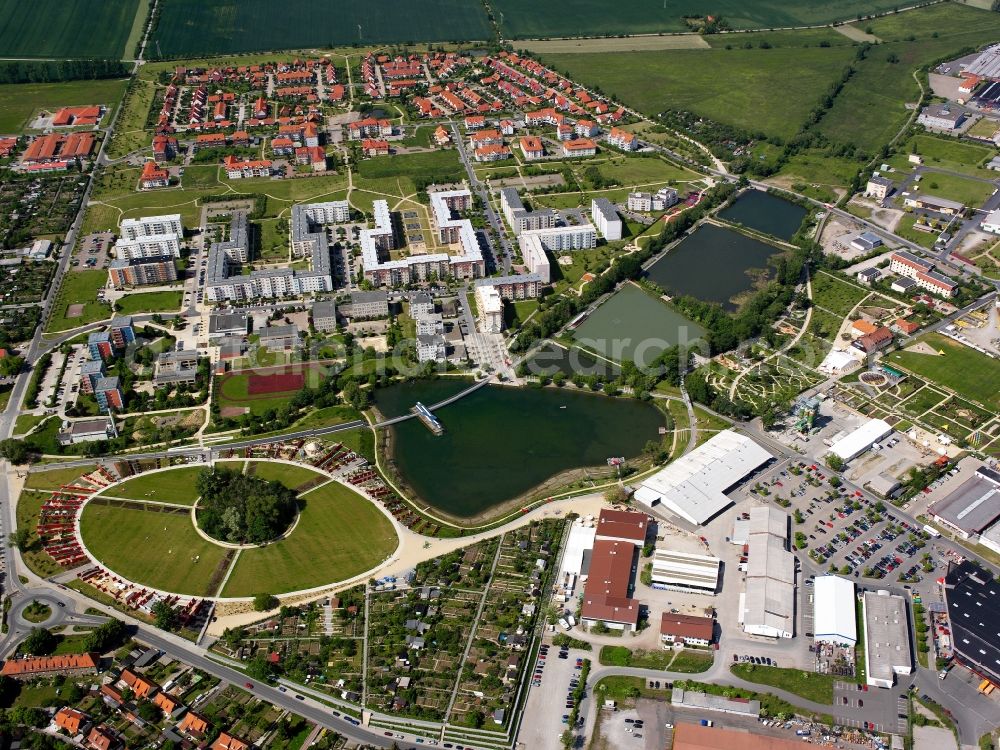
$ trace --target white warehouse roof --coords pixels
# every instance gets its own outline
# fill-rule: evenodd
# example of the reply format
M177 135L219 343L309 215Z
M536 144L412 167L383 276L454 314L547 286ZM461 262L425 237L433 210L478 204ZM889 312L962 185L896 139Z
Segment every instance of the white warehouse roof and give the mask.
M695 524L703 524L733 502L725 495L725 491L772 458L772 454L748 437L731 430L724 430L696 449L673 462L656 474L644 481L634 496L636 500L650 506L660 503L679 516Z
M838 576L827 575L816 577L814 585L814 640L853 646L857 642L855 586L852 581Z
M892 427L882 419L872 419L836 442L830 448L830 452L838 456L844 461L849 461L870 449L872 445L885 437L892 432Z
M714 593L717 587L721 561L713 556L663 549L656 549L653 555L651 573L653 582L672 587L707 591Z

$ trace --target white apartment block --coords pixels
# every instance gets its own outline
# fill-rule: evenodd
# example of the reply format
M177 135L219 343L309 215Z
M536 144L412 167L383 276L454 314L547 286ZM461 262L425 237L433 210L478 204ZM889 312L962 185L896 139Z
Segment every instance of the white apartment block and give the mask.
M475 294L479 318L478 322L481 333L500 333L503 329L503 314L504 310L503 301L500 294L494 286L488 285L476 286Z
M441 361L445 359L446 355L446 343L443 337L439 335L417 335L417 358L419 362L436 361Z
M541 240L536 234L523 235L520 245L523 261L529 273L537 274L542 282L547 284L551 282L551 269L549 261Z
M621 240L623 232L623 226L614 204L605 197L592 199L591 210L591 216L598 230L605 239L609 241Z
M516 189L512 188L503 188L500 195L501 206L504 216L511 227L516 237L529 230L550 228L554 226L557 214L553 209L543 209L535 211L526 210Z
M183 239L183 227L180 214L145 217L134 219L124 219L121 223L121 237L128 240L133 240L143 237L162 235L174 235L179 240Z
M629 193L627 207L629 211L644 212L663 211L679 202L677 192L674 188L664 187L655 193L641 192Z
M180 243L176 235L171 234L137 238L131 240L125 239L119 239L114 246L115 257L128 260L136 260L169 257L180 258Z
M437 253L412 256L398 260L390 260L384 255L394 247L394 237L387 201L381 200L374 201L375 229L363 230L361 234L362 259L365 278L374 284L396 286L413 282L447 278L470 279L479 278L485 274L485 260L470 220L452 217L454 213L470 210L473 203L471 194L467 189L447 191L429 192L434 222L441 244L459 245L459 254Z
M535 241L527 238L537 238L543 249L554 252L596 248L597 240L597 230L593 224L588 223L582 225L559 227L525 231L518 239L523 253L526 243Z

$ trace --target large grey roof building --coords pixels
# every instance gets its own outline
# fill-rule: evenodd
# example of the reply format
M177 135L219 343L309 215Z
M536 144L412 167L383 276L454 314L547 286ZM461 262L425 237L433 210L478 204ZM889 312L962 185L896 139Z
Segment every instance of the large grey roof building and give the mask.
M972 476L941 500L931 505L928 511L937 521L967 539L979 535L1000 518L1000 473L986 467L979 467Z
M912 655L907 618L908 603L903 597L882 590L877 592L865 591L862 601L866 637L865 660L867 684L878 687L891 688L895 681L895 675L909 675L912 671Z

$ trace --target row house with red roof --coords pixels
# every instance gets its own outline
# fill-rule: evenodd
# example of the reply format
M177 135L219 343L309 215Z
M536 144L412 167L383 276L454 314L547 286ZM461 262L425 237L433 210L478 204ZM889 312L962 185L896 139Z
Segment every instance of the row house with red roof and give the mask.
M393 127L391 121L387 119L366 118L350 123L348 127L349 137L353 140L368 138L374 138L391 136L393 133Z
M365 138L362 142L362 153L366 158L370 158L378 156L388 156L390 152L390 147L389 142L383 139L377 139Z
M273 171L273 162L269 160L243 160L231 155L227 155L223 160L223 166L229 179L236 179L258 177L268 177L272 175Z
M89 131L67 134L53 133L37 137L30 143L21 158L21 164L27 167L35 165L60 164L67 164L90 156L94 148L96 142L94 133Z
M638 139L634 134L617 127L612 127L608 135L607 140L609 144L626 151L632 151L638 149Z

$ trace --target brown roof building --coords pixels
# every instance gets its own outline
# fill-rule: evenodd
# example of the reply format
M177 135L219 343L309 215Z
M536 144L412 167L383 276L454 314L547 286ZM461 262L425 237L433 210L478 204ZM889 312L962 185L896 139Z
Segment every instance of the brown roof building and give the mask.
M164 692L159 692L152 698L152 703L163 711L167 715L171 714L181 705L179 700L178 700Z
M108 727L101 725L92 729L87 737L87 745L95 750L111 750L117 746L118 742L115 736Z
M590 626L600 621L611 627L627 630L637 626L640 609L639 601L628 596L631 585L636 547L633 543L598 539L594 544L587 582L584 590L581 619Z
M605 539L625 541L640 545L645 543L649 525L649 517L644 513L603 509L600 513L596 531L596 539Z
M73 708L63 707L58 710L54 717L54 721L57 727L67 732L70 736L74 736L80 732L81 726L85 725L88 718L86 714Z
M178 726L179 731L195 734L203 734L208 731L209 724L206 718L190 710L183 718Z
M61 674L67 675L84 673L96 671L98 664L98 659L96 654L86 653L44 657L32 657L21 659L14 659L6 661L0 671L0 675L11 677L17 679L28 679L39 676Z
M880 327L872 332L862 336L855 340L852 344L854 348L858 349L866 354L870 354L886 348L893 342L893 332L888 328Z
M250 746L248 743L226 732L221 732L219 736L211 746L211 750L249 750Z
M680 642L693 645L706 645L712 642L714 631L714 620L711 618L664 612L661 618L660 636L662 640L669 643Z
M158 689L158 685L135 673L128 669L124 669L119 680L131 689L135 697L140 698L148 698Z

